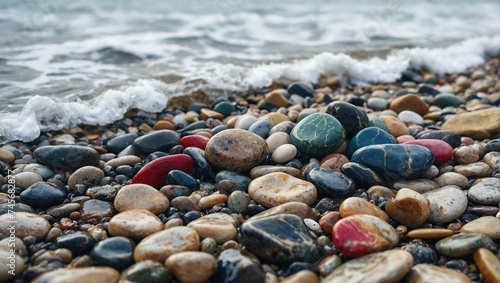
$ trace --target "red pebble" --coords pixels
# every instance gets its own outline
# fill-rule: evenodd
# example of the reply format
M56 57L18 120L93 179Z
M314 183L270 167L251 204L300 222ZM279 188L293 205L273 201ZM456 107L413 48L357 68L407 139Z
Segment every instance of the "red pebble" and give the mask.
M79 219L81 215L81 213L77 211L74 211L69 214L69 218L72 220L79 220Z
M453 149L449 144L441 140L433 139L416 139L418 140L408 141L403 144L412 144L419 145L423 146L427 148L433 153L434 157L434 164L439 165L443 164L451 160L454 154Z
M403 135L396 138L398 144L402 144L408 141L411 141L416 139L413 136L409 135Z
M158 158L152 161L147 164L136 174L132 180L131 184L138 184L136 183L146 184L150 185L158 189L162 186L166 179L167 175L170 171L175 169L180 170L186 173L190 173L193 169L194 163L192 159L189 155L183 154L176 154Z
M191 147L196 147L205 150L207 144L209 140L209 138L199 135L191 135L183 137L180 139L180 143L184 148Z

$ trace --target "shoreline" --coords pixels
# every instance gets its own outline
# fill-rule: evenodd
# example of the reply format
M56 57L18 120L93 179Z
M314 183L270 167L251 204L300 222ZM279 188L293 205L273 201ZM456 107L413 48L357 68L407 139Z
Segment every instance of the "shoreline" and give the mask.
M232 274L257 282L336 282L355 274L370 274L387 282L449 279L454 282L485 282L498 280L500 232L500 166L500 61L498 57L467 71L439 76L427 71L406 70L398 82L361 86L341 84L339 76L322 77L315 85L302 82L274 82L269 88L250 91L246 97L235 95L211 100L202 92L183 97L172 98L162 113L129 110L124 118L106 126L82 126L44 133L31 143L12 142L0 147L2 221L13 215L17 222L13 233L4 232L8 227L2 224L0 282L43 282L48 278L78 281L88 276L104 282L135 281L140 271L153 283L155 272L161 274L163 282L226 282ZM12 255L16 264L15 280L9 271L4 253ZM179 237L179 243L169 242L168 237ZM15 242L13 251L2 247ZM340 130L331 134L330 128Z

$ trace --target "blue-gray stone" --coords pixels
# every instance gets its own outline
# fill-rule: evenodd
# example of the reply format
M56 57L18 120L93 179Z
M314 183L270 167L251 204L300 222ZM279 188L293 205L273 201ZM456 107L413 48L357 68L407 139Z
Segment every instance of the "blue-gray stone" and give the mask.
M325 168L319 167L311 170L307 175L307 180L315 185L319 193L327 197L346 197L352 195L355 189L355 184L350 178L345 175L330 168Z
M133 252L136 244L129 239L124 237L119 236L105 239L97 243L93 248L90 254L93 262L97 265L104 266L109 266L119 270L121 270L133 264L134 262L133 256Z
M37 182L21 192L20 197L21 201L24 203L34 207L48 207L60 204L64 202L68 193L66 189L58 186L52 183L44 182Z
M167 175L167 180L168 184L173 185L179 185L184 186L191 190L195 190L199 189L199 184L195 178L194 178L190 175L180 170L171 170Z
M489 250L495 254L498 252L498 246L492 239L487 236L483 234L473 233L459 233L461 234L456 234L438 241L435 245L436 250L442 254L446 256L455 257L463 257L469 255L473 253L479 248L484 248Z
M266 118L262 118L264 119L259 119L248 128L248 132L249 131L260 136L260 137L265 138L268 136L271 129L271 125L269 120Z
M329 104L325 112L335 117L342 125L345 131L346 138L350 138L361 130L369 126L369 120L366 112L355 106L351 104L341 101L336 101Z
M129 133L119 136L117 136L110 140L106 143L106 149L110 152L117 154L119 153L123 150L128 146L132 144L135 139L139 137L139 135L135 133Z
M229 180L234 182L238 185L238 189L241 190L247 190L249 185L252 180L248 177L244 175L235 172L224 170L222 170L216 175L215 180L217 183L223 180Z
M342 173L351 179L355 182L357 188L362 188L367 189L371 187L376 185L383 186L387 186L387 184L383 178L377 173L373 170L367 167L357 163L351 162L347 162L349 163L344 164L341 169Z
M60 145L56 146L45 146L37 148L34 152L36 159L41 163L48 165L53 168L57 168L66 170L73 171L82 167L95 165L99 160L100 156L97 151L89 147L74 145Z
M349 143L347 152L346 153L347 156L352 156L353 153L360 148L370 145L383 144L397 144L396 138L390 134L388 132L376 127L369 127L364 129L359 132L353 137Z
M158 131L154 131L144 135L138 138L133 141L133 147L139 152L144 154L148 154L156 151L169 152L172 147L179 144L180 138L179 134L177 132L169 130L160 130Z

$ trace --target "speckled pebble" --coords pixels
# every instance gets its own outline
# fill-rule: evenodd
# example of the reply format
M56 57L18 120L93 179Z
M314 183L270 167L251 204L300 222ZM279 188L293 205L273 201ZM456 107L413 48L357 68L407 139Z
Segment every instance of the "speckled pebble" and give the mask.
M460 231L462 233L478 233L483 234L489 237L494 240L500 240L500 219L496 217L492 216L483 216L465 224Z
M440 186L438 187L443 187L449 185L454 185L460 187L461 189L465 189L469 187L469 183L467 177L455 172L446 172L441 175L435 179L436 183Z
M405 279L405 283L419 283L423 282L442 283L451 283L449 282L458 283L470 283L471 281L466 275L457 271L450 269L433 265L427 264L419 264L414 266L408 274Z
M447 223L456 219L462 215L465 211L467 207L468 202L467 197L463 191L459 188L453 185L449 185L438 189L433 190L423 193L423 196L429 200L430 204L430 214L428 221L435 223Z
M196 231L201 238L213 238L218 244L222 244L227 241L235 239L237 234L236 223L235 219L231 216L227 214L223 213L212 213L214 214L209 214L197 219L190 222L187 227L188 227Z
M468 196L470 200L480 204L489 205L498 205L500 202L500 179L496 178L482 178L479 182L475 184L470 188L468 192Z
M169 201L167 197L153 187L145 184L131 184L123 187L119 190L114 200L114 207L120 212L132 209L145 209L157 214L164 212L169 206Z
M483 177L487 176L490 171L490 166L487 164L483 162L473 162L475 163L471 163L463 165L457 165L453 167L453 171L454 171L466 177Z
M104 172L97 167L91 166L85 166L80 168L71 174L68 180L68 187L72 192L77 184L85 185L86 187L90 187L98 184L104 177Z
M33 213L23 212L16 212L15 215L15 228L16 226L15 233L16 237L18 237L22 239L28 236L33 236L39 240L45 239L45 237L49 231L51 227L49 222L43 217ZM5 237L9 237L10 235L8 228L13 224L9 222L13 220L12 214L4 214L0 216L0 233Z
M476 233L461 233L443 239L437 242L435 245L436 250L442 254L446 256L455 257L462 257L473 253L479 248L485 248L494 252L498 252L498 247L492 239L485 235Z

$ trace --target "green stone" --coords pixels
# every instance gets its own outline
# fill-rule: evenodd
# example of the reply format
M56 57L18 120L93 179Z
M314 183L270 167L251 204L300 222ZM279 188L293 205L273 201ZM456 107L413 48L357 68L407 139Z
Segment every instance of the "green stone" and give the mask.
M297 118L297 123L299 122L308 116L317 112L317 110L312 108L309 108L302 110L299 114Z
M462 99L454 95L450 94L440 94L435 97L433 104L441 108L444 108L449 106L456 107L460 105L465 103L466 102Z
M299 122L294 128L290 134L292 144L295 145L300 152L313 157L320 158L332 153L340 147L345 142L345 130L337 119L331 115L326 113L313 113Z
M221 102L216 104L213 110L220 113L225 117L226 117L232 114L231 113L236 111L235 107L229 102L225 101L223 101Z
M369 127L377 127L387 132L388 132L388 129L386 125L381 118L378 117L373 115L368 115L369 123Z

